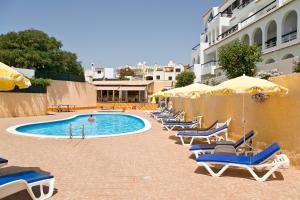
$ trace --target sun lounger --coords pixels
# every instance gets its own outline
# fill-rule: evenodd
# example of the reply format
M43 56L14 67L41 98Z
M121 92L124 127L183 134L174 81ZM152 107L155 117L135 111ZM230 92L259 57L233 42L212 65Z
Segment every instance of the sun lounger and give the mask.
M54 189L54 182L55 180L53 176L34 171L23 171L25 172L21 172L2 176L0 176L0 199L1 199L10 195L18 192L25 189L27 190L32 199L37 200L43 200L51 197L53 193ZM34 186L39 186L40 192L40 196L36 197L32 190ZM45 195L43 188L43 186L48 186L49 188L47 193Z
M167 129L169 131L173 130L175 128L179 128L177 127L184 128L190 128L197 127L197 126L201 127L201 124L202 116L197 116L195 120L187 122L179 121L171 121L163 122L162 124L163 128Z
M187 127L179 129L178 131L190 131L201 132L210 130L214 128L218 124L218 120L216 121L209 126L205 128L193 127L195 128L187 128Z
M201 132L194 132L196 131L188 132L179 132L175 135L178 137L179 137L183 145L191 145L196 138L205 139L209 144L211 143L211 139L215 138L217 142L218 141L223 140L227 140L228 134L228 126L229 125L225 124L224 125L218 128L207 131ZM190 142L189 143L185 143L184 140L184 138L191 138ZM224 134L224 137L221 135Z
M173 115L171 114L175 111L174 110L173 108L170 109L167 108L163 109L163 110L151 113L150 115L155 118L158 116L162 116Z
M179 112L178 112L173 115L164 115L156 116L155 118L162 123L168 121L183 121L184 119L185 112L181 111Z
M214 152L216 146L221 145L217 143L214 144L199 144L193 145L191 146L190 151L192 151L195 155L197 159L199 154L212 153ZM246 134L237 141L235 143L229 144L221 144L224 145L228 145L232 146L235 150L237 150L241 147L247 142L251 140L254 136L255 135L254 131L250 131L250 132Z
M0 167L1 167L7 164L8 162L8 160L1 158L0 159Z
M277 155L274 156L275 153L280 150L279 144L275 143L270 146L264 150L257 154L253 156L225 155L227 154L206 154L200 155L196 160L199 165L205 167L206 169L212 176L217 177L221 176L229 167L236 167L243 168L247 169L254 178L258 181L264 181L271 175L279 168L287 168L290 162L288 158L285 154ZM260 177L255 173L254 169L261 169L259 170L265 169L269 171ZM210 165L216 165L215 164L224 166L216 173L211 169Z

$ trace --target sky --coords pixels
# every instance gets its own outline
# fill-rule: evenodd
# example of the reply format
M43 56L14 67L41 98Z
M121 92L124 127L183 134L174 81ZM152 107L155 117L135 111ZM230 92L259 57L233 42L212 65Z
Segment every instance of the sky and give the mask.
M114 67L127 64L134 65L144 61L149 64L159 64L164 65L170 60L183 64L187 64L191 63L191 48L199 43L200 34L203 29L201 16L211 7L221 4L225 0L25 0L0 0L0 34L12 31L18 31L32 28L41 30L58 39L63 43L63 49L76 53L83 66L87 69L92 62L99 66Z

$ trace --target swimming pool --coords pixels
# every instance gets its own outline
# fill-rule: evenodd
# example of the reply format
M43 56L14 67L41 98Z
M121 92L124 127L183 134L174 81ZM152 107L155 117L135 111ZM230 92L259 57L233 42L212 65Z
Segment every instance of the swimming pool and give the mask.
M35 123L25 124L9 127L7 131L14 134L18 134L28 136L43 137L64 138L68 138L70 135L70 129L71 127L73 138L81 138L83 129L85 137L104 137L124 135L131 134L140 133L150 129L151 125L149 121L137 116L126 114L106 114L102 114L93 114L94 119L95 117L95 122L89 122L88 120L89 114L77 115L73 116L69 118L59 120Z

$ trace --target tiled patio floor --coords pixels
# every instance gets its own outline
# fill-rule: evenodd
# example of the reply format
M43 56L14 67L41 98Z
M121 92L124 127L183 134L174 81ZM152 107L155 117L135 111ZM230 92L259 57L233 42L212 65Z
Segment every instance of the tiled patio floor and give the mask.
M12 118L0 119L0 157L8 159L10 164L0 170L0 175L30 168L52 173L56 179L55 187L57 193L50 199L57 200L80 200L89 199L93 200L114 199L187 199L243 199L300 199L300 171L292 167L266 182L262 183L254 181L246 171L230 170L220 178L214 178L208 175L205 170L197 165L187 148L178 144L170 132L163 131L158 123L144 115L142 111L129 111L131 113L146 117L151 122L153 127L150 131L140 134L107 138L100 138L81 140L57 139L43 139L13 135L5 131L7 127L22 123L61 118L75 114L73 113L62 113L55 115L36 117ZM24 191L5 199L16 200L26 200L30 198L26 191Z

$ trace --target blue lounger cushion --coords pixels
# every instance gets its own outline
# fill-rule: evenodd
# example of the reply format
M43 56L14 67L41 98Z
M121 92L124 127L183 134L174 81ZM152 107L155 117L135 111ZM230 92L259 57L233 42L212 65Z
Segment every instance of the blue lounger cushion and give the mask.
M40 181L54 178L53 176L38 172L34 171L26 171L22 172L0 176L0 185L3 185L12 182L20 180L23 180L27 182L28 183L32 183Z
M194 132L196 131L188 132L178 132L177 135L178 136L195 137L193 136L209 136L215 133L225 129L228 128L227 124L224 125L218 128L204 132Z
M252 165L256 165L261 163L270 157L275 153L280 150L280 146L276 143L273 144L264 150L254 156L240 156L236 155L220 154L205 154L199 155L199 157L195 160L198 162L205 162L224 163L232 163L237 164Z
M233 144L224 144L226 145L230 145L234 147L236 149L241 146L244 142L245 141L246 141L253 137L255 133L254 132L253 130L252 130ZM192 145L190 149L190 151L205 150L211 150L215 148L218 144L195 144L197 145Z
M187 122L182 122L178 121L180 122L164 122L163 125L192 125L197 123L199 122L194 121L196 122L191 121Z
M8 160L0 158L0 164L3 164L8 162Z

